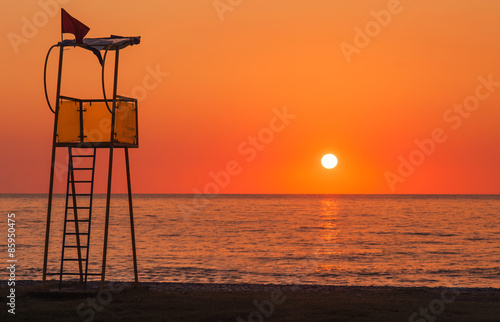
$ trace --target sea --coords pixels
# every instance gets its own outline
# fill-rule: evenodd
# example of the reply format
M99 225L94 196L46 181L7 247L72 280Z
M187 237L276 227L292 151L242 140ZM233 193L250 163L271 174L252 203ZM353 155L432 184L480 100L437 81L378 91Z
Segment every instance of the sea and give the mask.
M150 282L292 284L422 287L500 287L500 195L209 195L135 194L133 198L139 281ZM8 260L16 259L16 280L41 280L46 230L47 196L42 194L0 195L0 260L4 269L0 269L0 280L9 279ZM132 281L134 277L128 195L113 195L111 199L106 275L107 280ZM106 195L94 195L88 269L90 273L100 273L102 261ZM49 248L48 273L60 272L64 217L65 195L54 195ZM77 271L76 262L67 261L64 267L65 272ZM76 249L65 248L65 257L77 257ZM7 240L8 229L15 227L15 240ZM15 243L15 254L9 258L8 245ZM8 226L8 214L14 213L15 225ZM67 245L77 237L68 234ZM74 229L74 223L70 222L67 229ZM97 276L89 276L88 280L97 280ZM86 229L81 223L80 232ZM82 245L87 238L81 237Z

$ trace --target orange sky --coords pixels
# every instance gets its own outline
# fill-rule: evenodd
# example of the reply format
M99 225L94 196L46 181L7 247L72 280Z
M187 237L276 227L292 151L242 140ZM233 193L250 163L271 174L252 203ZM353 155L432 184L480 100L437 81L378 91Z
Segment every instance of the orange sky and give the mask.
M119 94L146 93L139 104L140 148L131 152L133 190L137 193L193 193L215 183L221 193L500 193L500 133L498 125L500 116L500 65L500 3L496 1L433 1L375 1L219 0L148 1L43 0L10 2L4 8L0 26L4 41L0 54L2 65L2 116L0 120L1 153L0 164L0 193L44 193L48 191L53 115L46 106L43 90L43 64L48 48L60 39L60 2L68 12L91 28L88 36L141 35L142 43L121 53ZM91 52L76 51L67 57L62 94L86 98L101 98L100 67ZM114 178L114 192L124 192L123 152L118 150ZM98 192L103 192L107 166L106 153L101 150L98 161ZM326 153L336 154L340 163L333 171L322 168L319 159ZM50 59L49 92L54 95L57 53ZM235 166L228 182L215 180L213 175L225 170L228 164ZM285 109L291 116L284 124L272 119ZM248 138L259 134L267 143L252 146ZM442 129L439 143L428 143L435 129ZM427 143L428 151L421 152L414 140ZM64 191L65 180L56 180L57 191ZM60 148L57 159L63 163L66 151ZM409 170L405 162L411 158L416 166ZM148 76L152 70L161 71L157 78ZM146 77L150 89L141 92ZM269 132L271 121L279 132Z

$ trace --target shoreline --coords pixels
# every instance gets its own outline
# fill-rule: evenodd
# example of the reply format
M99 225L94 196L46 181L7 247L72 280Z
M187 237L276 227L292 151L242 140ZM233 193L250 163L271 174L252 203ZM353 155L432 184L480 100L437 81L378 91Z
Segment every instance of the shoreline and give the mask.
M315 284L277 284L269 283L265 284L253 283L204 283L182 282L141 282L137 285L131 281L106 281L106 285L115 284L121 284L127 287L132 287L139 286L154 290L193 290L208 291L212 290L229 291L252 291L278 289L293 291L299 290L310 291L320 291L329 292L339 290L389 290L394 289L405 290L430 290L455 289L463 291L490 292L496 292L500 293L500 288L490 287L460 287L438 286L399 286L385 285L381 286L377 285L337 285ZM16 288L41 288L42 280L15 280ZM63 288L80 288L78 280L68 280L63 282ZM100 285L100 281L87 281L87 289L99 289ZM47 280L47 284L52 288L58 285L58 280ZM0 290L9 287L5 285L1 285Z

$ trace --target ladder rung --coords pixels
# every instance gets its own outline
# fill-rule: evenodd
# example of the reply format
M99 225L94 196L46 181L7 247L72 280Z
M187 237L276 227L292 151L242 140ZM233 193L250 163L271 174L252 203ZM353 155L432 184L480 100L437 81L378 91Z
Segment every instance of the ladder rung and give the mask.
M94 170L94 168L74 168L71 170Z
M67 246L63 246L66 248L88 248L88 246L82 246L71 245Z
M72 157L94 157L94 155L72 155Z
M90 209L90 207L77 207L69 206L66 208L71 209Z
M87 259L83 259L83 258L80 260L81 259L69 258L65 259L67 258L63 259L63 261L82 261L87 261Z
M80 220L67 220L67 222L77 222L75 221L80 222L90 222L90 220L86 219L80 219L82 220L78 219Z
M67 235L89 235L89 233L64 233Z

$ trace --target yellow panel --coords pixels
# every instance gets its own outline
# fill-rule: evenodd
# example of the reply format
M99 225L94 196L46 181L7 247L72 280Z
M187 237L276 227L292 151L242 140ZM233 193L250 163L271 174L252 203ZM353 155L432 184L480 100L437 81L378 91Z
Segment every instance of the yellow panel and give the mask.
M122 143L137 144L137 124L136 120L137 116L136 111L136 106L134 102L119 101L118 106L116 112L115 129L116 137L116 141Z
M78 142L80 139L80 122L79 103L72 101L61 100L59 107L58 117L58 121L57 142L60 143Z
M111 124L111 114L108 110L104 102L95 102L91 103L84 103L84 136L85 134L84 142L110 142ZM110 107L111 109L111 102Z

